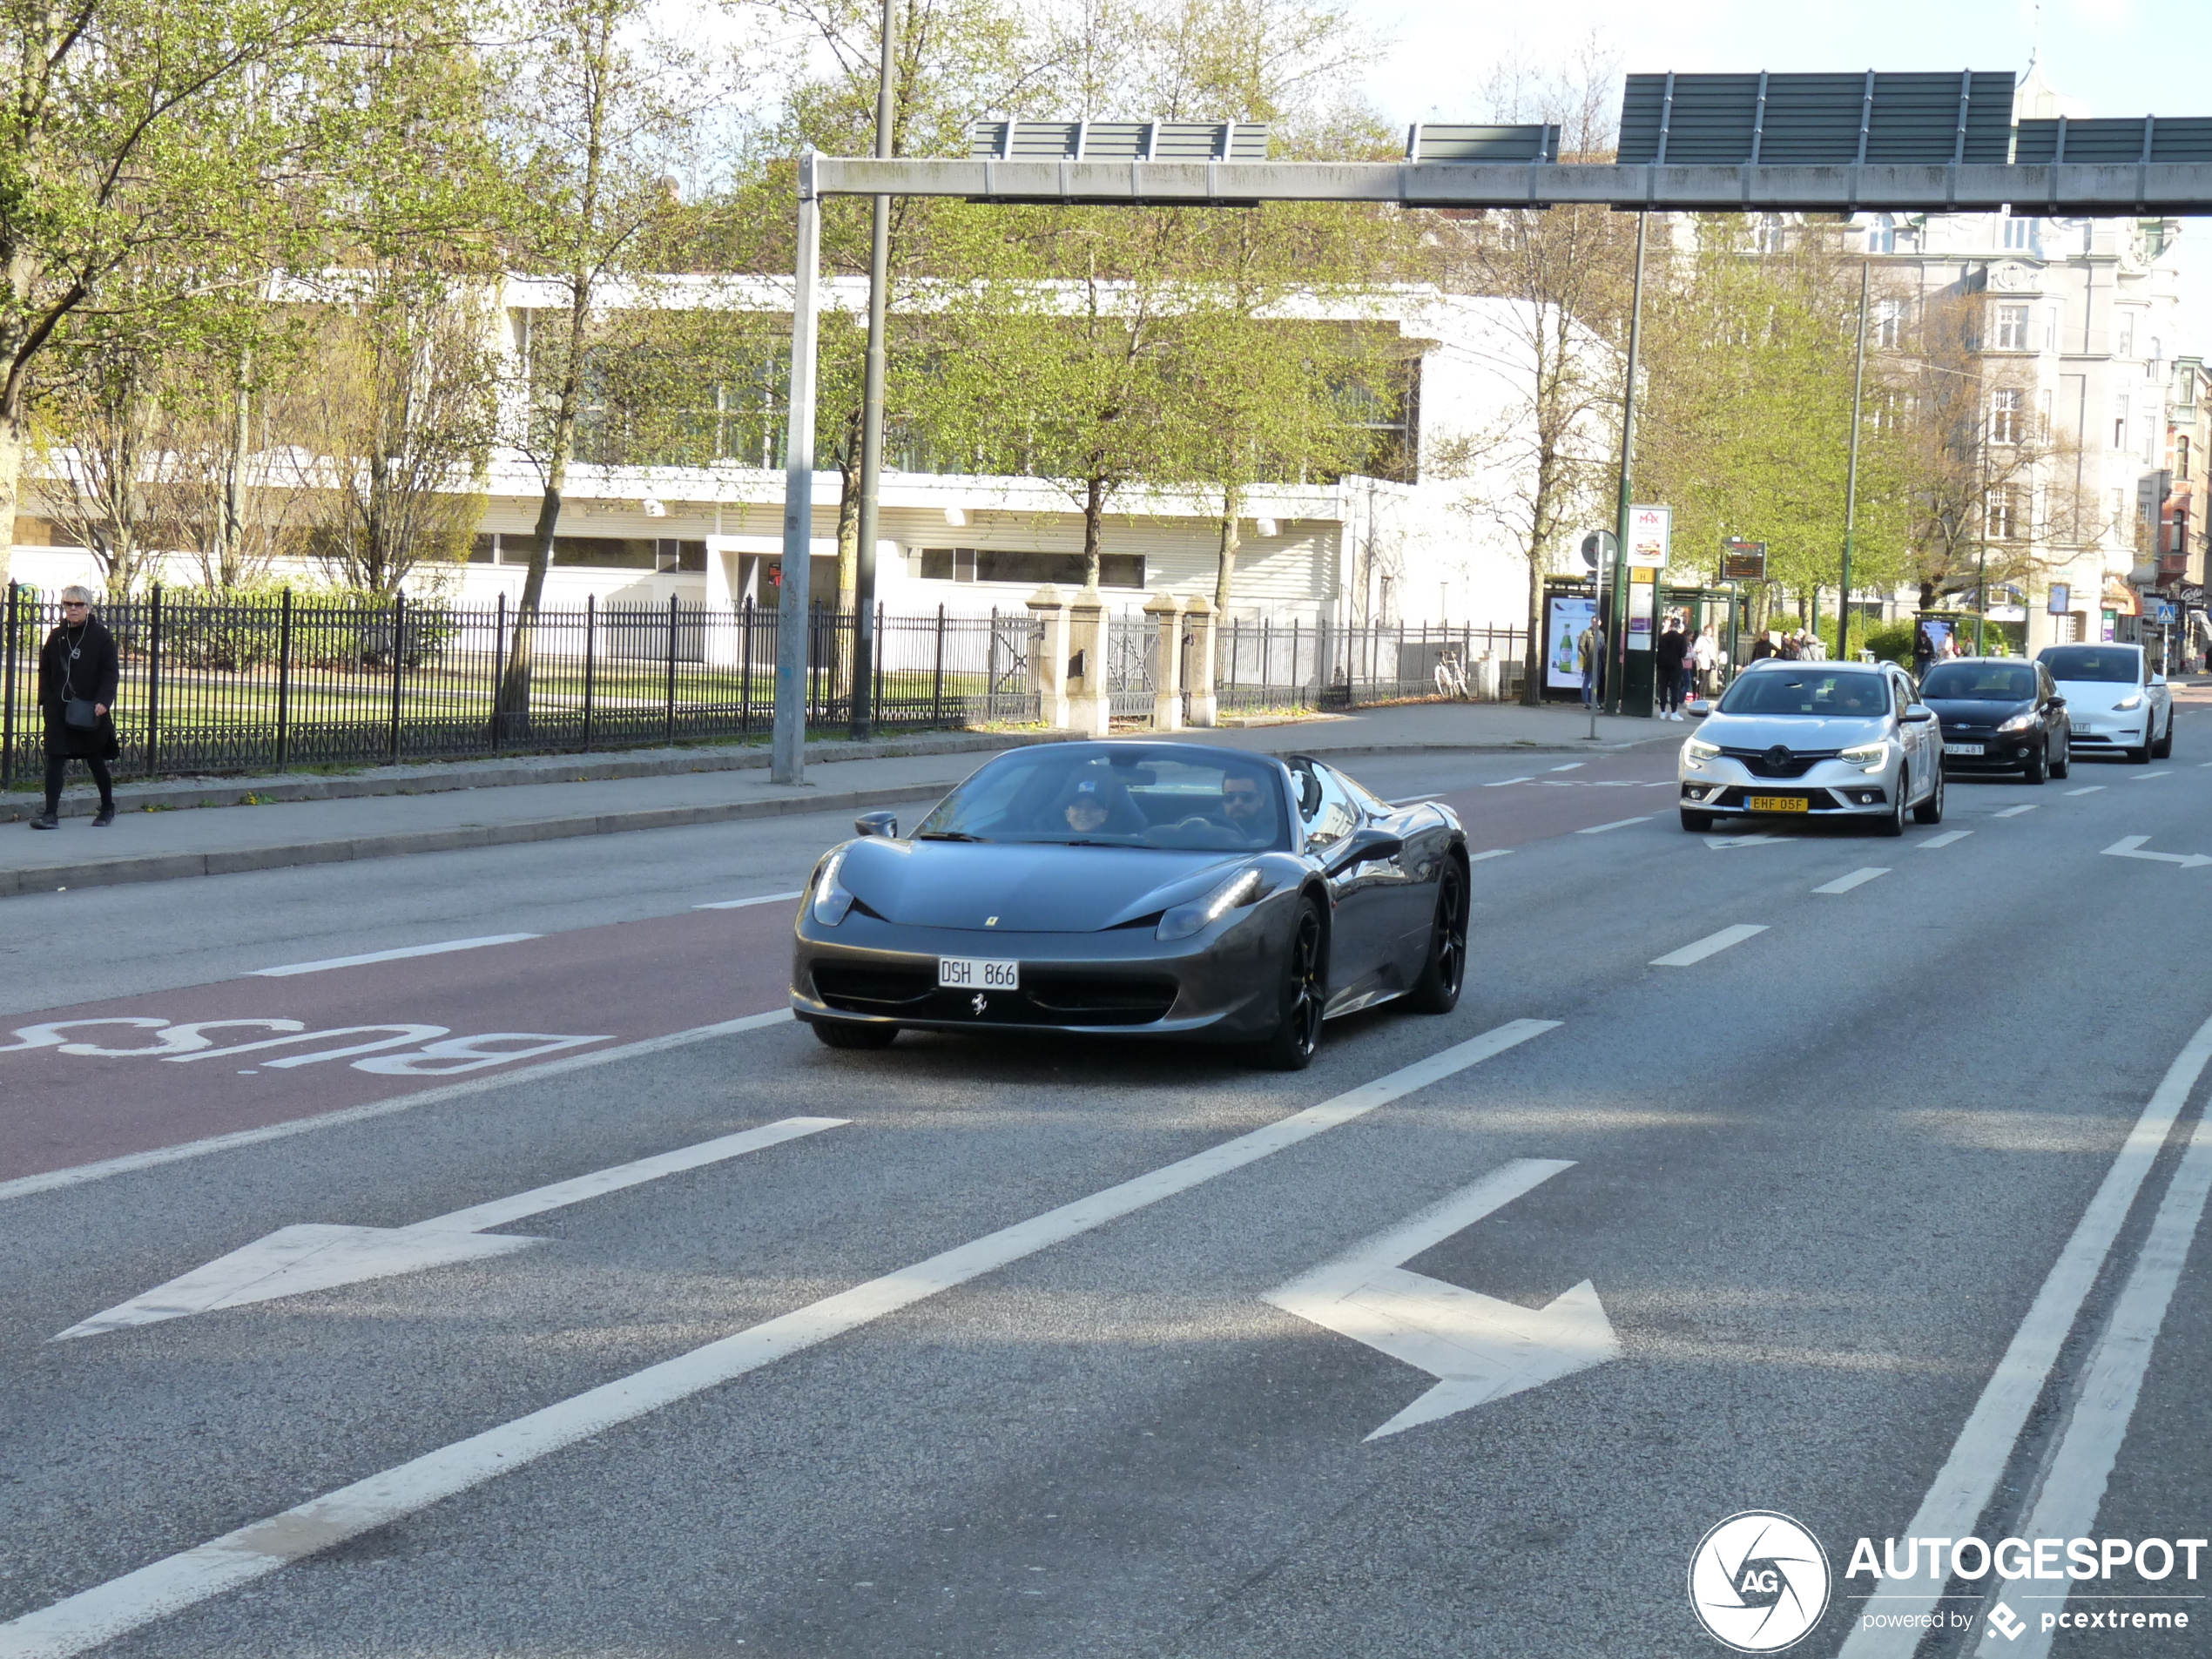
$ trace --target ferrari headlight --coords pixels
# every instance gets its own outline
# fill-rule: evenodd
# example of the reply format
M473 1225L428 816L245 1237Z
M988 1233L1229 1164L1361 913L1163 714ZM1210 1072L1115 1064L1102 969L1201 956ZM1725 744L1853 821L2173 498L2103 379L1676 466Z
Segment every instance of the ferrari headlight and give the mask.
M2016 715L2002 723L1997 729L2000 733L2018 733L2033 730L2037 723L2037 714L2033 709Z
M1838 756L1840 760L1870 773L1879 771L1886 763L1889 757L1889 745L1885 740L1844 748Z
M2114 706L2116 711L2131 711L2141 705L2143 700L2141 694L2136 694L2117 703Z
M1694 737L1685 741L1682 757L1687 764L1696 765L1718 758L1722 752L1721 746Z
M1199 933L1233 909L1258 900L1264 890L1264 878L1258 869L1249 869L1229 880L1203 899L1168 909L1157 926L1156 936L1164 942L1182 940Z
M854 895L843 886L840 877L843 852L832 853L817 873L812 911L814 920L822 926L834 927L842 922L854 903Z

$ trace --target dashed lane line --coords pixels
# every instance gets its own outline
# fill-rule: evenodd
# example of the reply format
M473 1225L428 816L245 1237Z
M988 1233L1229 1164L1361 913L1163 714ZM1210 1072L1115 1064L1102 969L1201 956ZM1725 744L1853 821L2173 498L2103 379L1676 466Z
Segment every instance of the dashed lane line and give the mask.
M796 900L803 895L803 890L795 890L734 900L698 904L691 907L696 910L718 910L736 909Z
M2017 817L2037 809L2036 802L2015 806L1993 813L1993 817L1998 819L2008 819Z
M253 976L277 977L293 976L394 961L457 952L533 940L541 936L531 933L518 933L444 941L251 970Z
M1686 967L1693 965L1767 930L1766 925L1736 924L1653 960L1651 966Z
M1816 894L1832 894L1847 893L1873 880L1891 873L1890 868L1869 867L1858 869L1811 890Z
M2080 796L2094 792L2099 792L2107 786L2088 786L2068 790L2065 792L2070 796Z
M1469 855L1469 863L1495 859L1509 855L1514 849L1508 848L1494 848Z
M1566 772L1580 768L1588 763L1581 761L1575 761L1548 768L1549 772Z
M522 1068L364 1105L0 1182L0 1201L84 1184L138 1170L312 1131L339 1127L570 1072L790 1022L793 1015L786 1008ZM0 1659L12 1659L4 1640L0 1640Z
M2172 775L2170 770L2161 770L2153 772L2134 774L2128 781L2146 781Z
M1972 831L1956 830L1944 833L1930 838L1919 843L1920 850L1934 850L1951 846L1972 834Z
M2212 1020L2206 1021L2176 1056L2140 1116L2007 1346L1914 1517L1899 1531L1902 1535L1955 1538L1973 1533L2094 1285L2100 1277L2139 1192L2182 1109L2212 1056ZM1840 1650L1839 1659L1909 1659L1925 1632L1916 1622L1933 1609L1945 1586L1940 1575L1886 1580L1879 1599L1890 1617L1883 1627L1856 1629Z
M9 1659L64 1659L247 1583L376 1527L392 1523L579 1441L711 1389L1340 1126L1558 1027L1559 1022L1522 1018L1312 1107L1176 1162L529 1413L0 1624L0 1655Z
M1580 829L1574 833L1580 834L1595 834L1646 822L1652 821L1652 815L1643 815Z
M1481 786L1487 787L1499 787L1527 783L1533 781L1531 776L1521 776L1501 780L1495 780Z

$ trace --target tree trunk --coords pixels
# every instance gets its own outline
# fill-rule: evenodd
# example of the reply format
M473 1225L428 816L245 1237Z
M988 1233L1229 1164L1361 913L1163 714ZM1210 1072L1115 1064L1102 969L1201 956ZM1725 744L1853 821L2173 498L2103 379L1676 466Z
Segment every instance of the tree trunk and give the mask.
M1525 706L1536 707L1541 704L1547 653L1543 631L1542 573L1540 562L1533 554L1528 562L1528 630L1524 656L1524 685L1521 701Z
M1085 589L1096 590L1101 583L1101 538L1105 480L1094 475L1087 482L1084 512L1083 568Z
M1239 526L1239 502L1236 491L1224 488L1218 563L1214 607L1217 617L1226 617L1233 594L1236 563L1240 546Z
M590 292L588 276L572 278L568 354L563 366L540 509L533 530L530 560L515 614L513 634L496 710L496 725L501 742L518 741L528 735L535 630L562 513L566 472L574 446L581 392L582 361Z

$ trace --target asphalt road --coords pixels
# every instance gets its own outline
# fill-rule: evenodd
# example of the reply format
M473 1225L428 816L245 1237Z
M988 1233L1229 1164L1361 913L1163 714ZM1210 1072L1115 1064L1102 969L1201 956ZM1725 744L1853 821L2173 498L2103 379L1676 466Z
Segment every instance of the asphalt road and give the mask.
M2212 1533L2212 1455L2202 1433L2209 1290L2180 1146L2202 1114L2212 868L2106 851L2212 854L2212 717L2188 711L2171 763L2081 763L2067 782L1954 784L1946 823L1890 842L1831 829L1688 836L1673 817L1671 745L1604 758L1425 755L1345 765L1379 794L1451 800L1478 852L1474 973L1456 1014L1336 1022L1312 1071L1285 1079L1212 1050L909 1037L882 1054L833 1054L782 1020L711 1030L778 1008L791 891L841 822L799 819L10 900L0 993L0 1653L348 1659L708 1656L1716 1655L1684 1590L1700 1537L1739 1510L1783 1511L1826 1545L1834 1598L1797 1652L1837 1653L1892 1586L1844 1572L1856 1539L1905 1538L1950 1463L1988 1476L1987 1540L2087 1506L2087 1534L2175 1540ZM1374 1260L1524 1311L1602 1305L1607 1340L1532 1325L1515 1363L1570 1349L1592 1364L1371 1440L1435 1378L1269 1296L1494 1177L1521 1184ZM56 1342L54 1335L286 1227L403 1229L430 1220L543 1243ZM2112 1584L1953 1582L1925 1655L1978 1653L1999 1590L2029 1628L1998 1651L2212 1653L2202 1576ZM786 1138L503 1219L462 1219L475 1206L798 1117ZM2094 1606L2190 1613L2188 1631L2041 1635L2040 1615ZM521 933L513 942L271 976L260 971ZM1982 1433L1998 1384L2026 1392L2010 1433ZM1861 1632L1851 1652L1910 1654L1918 1637ZM1727 936L1688 967L1653 961Z

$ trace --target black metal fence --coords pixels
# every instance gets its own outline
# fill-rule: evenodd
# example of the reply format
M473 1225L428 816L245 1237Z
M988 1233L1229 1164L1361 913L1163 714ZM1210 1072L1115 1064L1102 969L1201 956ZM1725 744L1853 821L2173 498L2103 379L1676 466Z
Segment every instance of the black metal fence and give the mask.
M98 613L118 640L124 673L114 711L125 772L245 772L765 737L772 724L779 617L772 609L612 605L541 610L526 629L502 597L490 608L401 599L386 605L166 597L157 588L141 598L104 604ZM1520 631L1431 626L1350 628L1228 623L1218 631L1217 680L1223 709L1331 705L1436 693L1440 662L1473 663L1487 651L1518 659ZM1040 629L1028 612L952 615L877 615L873 683L875 725L884 731L1034 722L1041 716L1033 659ZM39 649L61 615L52 600L10 583L0 647L0 787L37 773L44 739L36 685ZM851 718L855 616L818 609L811 617L806 702L810 726L843 731ZM1151 654L1130 618L1130 693L1150 685ZM1130 696L1130 711L1150 718L1150 696Z

